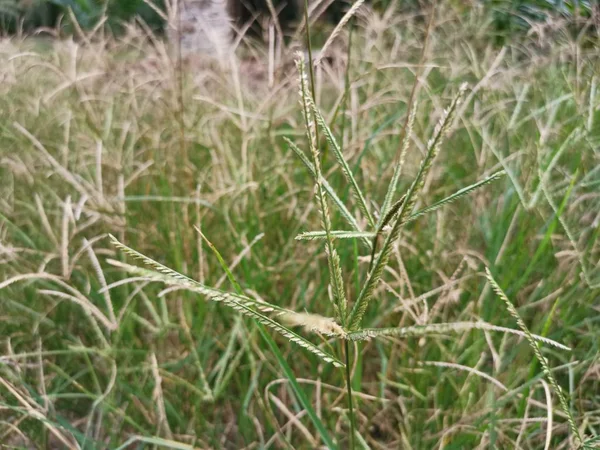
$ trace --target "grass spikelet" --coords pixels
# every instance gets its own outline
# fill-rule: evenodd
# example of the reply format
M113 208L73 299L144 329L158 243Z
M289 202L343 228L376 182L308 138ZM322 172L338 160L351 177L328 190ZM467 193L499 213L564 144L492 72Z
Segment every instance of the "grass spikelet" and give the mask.
M468 86L464 83L460 88L452 103L436 126L433 137L429 141L426 155L414 180L406 194L406 198L398 213L392 229L385 239L382 249L367 277L367 279L351 312L348 319L349 329L354 330L358 329L377 285L380 280L392 250L393 243L398 239L401 227L415 205L417 196L423 188L426 177L440 149L444 136L448 131L453 120L454 114Z
M478 182L466 187L443 199L410 215L403 224L407 224L412 222L425 214L432 212L469 194L477 189L493 182L504 176L505 172L503 170L495 173ZM379 228L377 232L350 231L336 230L331 231L330 235L334 238L339 239L359 239L363 240L370 239L374 240L367 245L374 248L376 236L378 238L382 235L385 228L392 220L401 207L406 197L404 196L390 207L386 215L380 222ZM313 240L324 239L326 235L324 231L313 231L299 234L295 239L298 240ZM372 260L374 257L375 252L372 252Z
M334 336L345 337L346 334L342 327L332 318L322 316L317 314L299 313L288 313L281 314L280 318L282 322L291 327L301 326L308 332L313 332L323 334L329 336Z
M177 286L182 288L205 296L209 299L213 301L219 302L226 298L230 300L242 303L249 307L254 308L264 313L270 313L277 314L286 313L291 311L273 304L258 300L245 296L224 291L214 288L206 286L198 282L186 282L179 279L175 279L165 274L113 260L106 261L112 265L120 268L131 274L139 275L142 280L160 282L169 286Z
M331 131L324 118L315 104L313 100L309 96L308 100L313 114L318 124L323 131L328 141L332 148L336 159L342 170L343 175L348 183L362 213L367 219L371 227L375 226L374 220L368 209L366 200L349 166L345 159L341 149Z
M402 171L410 144L414 127L414 122L416 117L417 107L417 102L415 101L411 108L406 126L406 131L401 146L401 150L398 159L398 161L394 168L394 172L384 199L381 210L380 222L379 226L382 227L381 222L388 213L394 197Z
M323 188L333 203L338 209L344 218L353 229L355 232L362 232L360 227L357 221L344 204L326 179L322 178L321 181ZM289 139L284 137L284 139L289 146L289 147L301 160L316 182L317 178L313 165L303 151ZM368 247L370 247L370 242L366 237L360 240Z
M434 211L465 196L470 194L477 189L495 181L506 175L506 171L501 170L469 186L463 188L443 199L410 215L403 224L407 224L426 214Z
M315 66L319 65L322 60L325 56L328 49L332 43L340 33L349 20L354 16L365 0L357 0L342 18L336 26L330 35L321 49L318 57L314 62Z
M409 337L430 335L437 334L444 334L461 332L475 329L489 331L494 331L517 335L521 337L526 337L525 333L519 330L498 326L481 321L471 322L459 322L419 325L397 328L366 328L356 331L348 333L347 337L351 340L367 340L372 338L389 336L398 337ZM531 334L533 339L564 350L571 351L569 347L545 337Z
M163 275L171 279L173 283L185 287L189 287L205 295L212 300L220 302L248 317L276 331L281 334L290 341L304 348L317 356L324 361L332 364L337 367L344 367L343 363L335 357L322 350L318 347L272 319L253 309L255 307L259 307L259 302L247 302L234 295L220 292L207 288L194 280L167 267L119 242L114 236L109 235L114 245L127 254L142 261L146 264L156 269L160 273L152 275L156 280L165 281L161 275ZM264 305L271 310L271 306Z
M549 382L557 394L562 409L567 416L569 427L579 444L583 443L582 438L576 425L568 403L561 387L550 370L547 360L542 354L539 347L530 331L520 316L517 310L493 277L490 270L486 266L486 276L497 296L503 301L511 315L515 320L525 335L533 351L541 366L543 371Z
M334 298L334 307L336 311L336 316L340 323L345 324L346 313L347 309L347 301L345 296L343 279L339 257L333 243L333 239L330 234L332 229L330 216L326 197L323 188L321 166L317 139L311 131L311 123L310 119L312 102L310 94L308 90L308 84L305 69L304 56L298 52L296 62L299 73L300 92L304 114L307 135L312 155L316 179L315 192L317 203L321 213L321 223L326 235L326 251L328 263L330 282L332 287Z
M372 232L361 232L341 230L332 230L330 234L332 238L337 239L356 239L373 238L376 234ZM325 238L325 232L321 231L312 231L310 232L304 232L300 234L295 237L296 240L316 240Z

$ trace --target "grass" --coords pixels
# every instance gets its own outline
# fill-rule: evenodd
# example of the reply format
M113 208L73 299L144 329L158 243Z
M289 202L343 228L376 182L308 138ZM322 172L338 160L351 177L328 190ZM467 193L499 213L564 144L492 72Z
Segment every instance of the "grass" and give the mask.
M555 28L541 41L534 35L500 49L494 45L485 11L458 13L441 4L429 33L424 18L372 13L355 18L349 71L340 62L349 52L330 45L333 64L321 64L314 74L315 108L298 105L297 72L285 69L272 74L273 89L225 69L190 67L180 76L163 43L132 27L124 37L82 45L65 40L41 51L33 40L5 40L0 43L0 324L0 442L22 447L137 448L349 448L352 437L356 448L575 448L599 433L598 314L600 97L597 90L600 56L584 35L573 38L565 28ZM464 82L469 84L440 152L427 174L419 168L436 125ZM336 318L351 340L312 332L304 317L278 322L286 310ZM155 261L160 275L132 266L112 244L109 235ZM322 157L312 157L305 133L315 117ZM410 100L417 71L420 75L412 132L401 133L412 109ZM540 334L572 350L542 344L531 349L528 338ZM315 346L307 352L276 332L294 333L293 340ZM269 55L254 47L246 49L267 65ZM381 282L364 283L371 271L381 271ZM406 158L397 158L405 136L409 136ZM346 370L327 363L331 356L342 365L351 354ZM173 281L167 268L190 277ZM315 174L319 187L320 204L314 203ZM430 41L420 63L424 34Z

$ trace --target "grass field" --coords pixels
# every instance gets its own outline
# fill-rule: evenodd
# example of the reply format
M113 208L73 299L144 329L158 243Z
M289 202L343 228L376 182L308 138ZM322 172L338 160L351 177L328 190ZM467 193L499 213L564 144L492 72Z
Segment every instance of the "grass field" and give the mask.
M243 448L502 449L574 449L600 435L600 52L591 34L577 34L557 21L501 47L497 46L489 15L478 8L462 14L440 5L422 58L428 17L375 13L358 16L349 46L348 26L332 50L333 62L322 63L314 74L316 104L329 126L366 201L359 199L320 129L322 175L353 217L354 225L327 193L329 221L321 216L315 180L284 138L311 156L293 62L271 71L269 50L255 46L245 51L255 59L222 69L173 62L162 41L133 28L119 39L96 34L74 41L46 42L17 38L0 40L0 448L164 448L239 449ZM343 363L349 348L348 370L339 368L237 311L235 298L199 294L185 284L165 284L124 264L144 265L113 245L108 234L152 259L209 286L301 313L308 312L330 318L339 313L338 290L343 289L351 307L359 296L370 269L372 239L399 156L416 76L414 128L393 202L409 190L440 119L465 82L469 84L438 155L404 214L422 209L502 170L494 181L401 227L399 239L390 243L389 261L366 309L361 326L401 330L368 340L351 340L294 327L294 331ZM569 347L570 351L544 343L539 346L553 376L548 377L506 305L491 287L487 267L531 332ZM297 240L298 234L329 229L370 232L367 238ZM329 276L333 245L340 259L341 280ZM315 328L346 326L319 318ZM346 376L351 380L353 411L349 411ZM289 326L305 323L305 316L293 316ZM379 246L392 231L384 228ZM552 380L562 387L563 403Z

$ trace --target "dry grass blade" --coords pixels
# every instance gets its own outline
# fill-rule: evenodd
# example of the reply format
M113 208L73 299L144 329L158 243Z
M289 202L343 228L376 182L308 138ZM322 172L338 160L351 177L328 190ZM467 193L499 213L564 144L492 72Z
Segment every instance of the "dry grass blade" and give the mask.
M503 383L486 373L474 368L467 366L459 364L440 361L425 361L420 364L424 365L440 367L456 369L456 370L465 371L487 380L502 390L506 392L509 390Z
M47 289L39 290L39 293L68 300L82 307L86 314L102 323L107 330L113 331L117 329L118 324L106 317L104 313L82 294L71 286L64 282L62 278L46 273L33 273L29 274L23 274L12 277L0 283L0 290L13 284L20 281L30 280L50 280L56 283L64 289L70 292L70 294L65 292Z
M356 13L365 0L357 0L344 16L342 18L330 35L321 49L318 58L314 62L315 66L319 65L322 60L326 54L328 49L332 43L340 33L344 27L348 22Z
M600 288L600 281L594 280L591 275L590 270L586 261L585 254L580 250L578 241L575 235L560 211L559 205L557 205L548 189L544 176L540 171L539 175L540 179L540 186L548 203L551 207L564 230L573 248L578 260L585 281L590 289L595 289ZM576 176L575 174L572 181L569 190L573 188Z

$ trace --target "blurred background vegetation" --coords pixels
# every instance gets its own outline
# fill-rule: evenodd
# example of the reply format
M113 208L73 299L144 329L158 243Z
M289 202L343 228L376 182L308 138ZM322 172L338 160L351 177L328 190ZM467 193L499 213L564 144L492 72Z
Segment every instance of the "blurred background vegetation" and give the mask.
M106 14L108 27L116 33L122 30L122 24L136 17L142 20L152 29L159 32L164 28L163 20L145 0L0 0L0 32L4 34L13 34L19 31L31 32L43 28L58 28L67 35L71 32L73 17L83 29L92 27ZM481 7L491 9L494 20L494 26L498 33L500 44L508 36L518 35L528 31L537 24L547 22L553 19L567 19L573 23L573 32L577 33L584 29L598 30L599 12L599 5L593 6L594 1L578 0L474 0L467 2L461 0L453 2L458 9ZM371 0L372 6L386 8L395 1L400 9L419 9L421 2L417 0ZM152 3L161 8L164 6L164 0L157 0ZM347 0L335 0L341 4ZM275 5L283 0L274 0Z
M158 31L163 28L163 19L143 0L0 0L0 31L4 33L14 33L20 30L29 32L41 28L54 28L58 26L69 32L73 16L82 28L86 29L94 26L100 18L106 15L109 27L117 32L121 30L122 24L137 16L152 28ZM152 3L162 8L164 2L160 0Z

